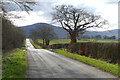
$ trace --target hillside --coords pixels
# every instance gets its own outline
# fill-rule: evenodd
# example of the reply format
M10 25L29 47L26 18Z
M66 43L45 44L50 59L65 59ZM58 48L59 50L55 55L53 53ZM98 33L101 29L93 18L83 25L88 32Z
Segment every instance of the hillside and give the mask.
M118 33L120 30L120 29L116 29L112 30L102 31L86 31L86 33L85 34L90 36L101 35L103 38L104 35L111 36L116 36L117 39L118 37Z
M55 26L45 23L37 23L35 24L26 26L18 27L21 29L25 32L27 37L29 37L30 31L34 29L38 29L37 28L42 26L45 25L53 28L58 37L59 38L63 38L61 39L66 38L67 38L66 33L66 31L59 27Z
M51 27L53 27L53 28L57 35L59 39L64 39L62 38L66 39L67 37L66 33L67 33L65 30L60 27L54 26L50 24L44 23L36 23L36 24L25 26L18 27L21 29L25 32L27 37L29 37L30 31L34 29L37 29L37 27L40 27L44 25ZM103 31L86 31L84 35L93 36L97 35L101 35L103 38L104 35L111 36L116 36L118 39L118 29L113 29L115 30ZM120 29L119 30L120 32Z

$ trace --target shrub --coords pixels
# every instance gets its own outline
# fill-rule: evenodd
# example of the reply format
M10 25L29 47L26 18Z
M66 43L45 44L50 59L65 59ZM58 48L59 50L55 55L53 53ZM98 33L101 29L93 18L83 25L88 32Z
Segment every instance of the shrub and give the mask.
M48 46L50 47L48 48L54 49L67 48L68 48L68 45L70 44L53 44Z
M118 53L119 53L119 48L117 47L120 47L120 43L104 43L90 42L85 42L87 43L83 42L85 43L76 43L72 45L70 44L68 47L68 51L67 49L68 52L77 53L78 54L87 56L98 59L103 59L109 62L116 63L118 63L120 60L119 61L120 57Z

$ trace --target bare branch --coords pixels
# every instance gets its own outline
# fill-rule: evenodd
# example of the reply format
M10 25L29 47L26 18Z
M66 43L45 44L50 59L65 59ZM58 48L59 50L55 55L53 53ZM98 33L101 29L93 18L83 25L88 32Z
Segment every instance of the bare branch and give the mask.
M66 6L68 5L60 5L62 6L57 6L54 8L55 12L51 14L53 15L53 21L58 22L60 22L61 26L62 24L63 29L64 29L69 32L71 36L75 38L74 36L75 36L80 32L82 32L87 29L93 27L99 27L97 28L101 27L107 23L107 21L103 19L102 19L100 15L95 15L94 13L90 13L86 11L83 9L79 9L74 7L70 5Z

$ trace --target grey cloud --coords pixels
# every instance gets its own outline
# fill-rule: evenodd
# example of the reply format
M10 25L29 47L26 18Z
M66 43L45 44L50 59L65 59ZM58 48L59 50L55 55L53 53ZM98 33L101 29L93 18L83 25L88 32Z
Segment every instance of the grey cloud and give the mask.
M41 15L38 14L38 16L43 16L45 18L50 19L51 18L51 14L50 14L52 11L53 6L52 8L52 6L53 2L39 2L39 4L37 4L37 5L33 7L33 11L41 11L45 13Z
M119 0L106 0L105 3L106 4L118 4Z
M19 6L18 6L13 2L3 2L2 6L3 5L2 7L6 10L5 11L9 12L10 11L20 11L21 10Z
M24 3L22 4L17 3L17 1L3 1L2 6L5 10L6 11L8 12L13 11L24 11L25 9L23 5ZM35 5L31 3L31 4L26 3L24 4L27 5L31 8L31 7Z
M35 6L33 6L34 10L32 11L41 11L45 13L41 16L43 16L47 18L51 18L51 14L50 13L54 10L51 8L55 7L52 5L57 2L39 2L39 4ZM87 11L91 12L95 12L96 10L96 8L94 7L84 6L83 2L82 5L80 2L80 4L75 6L75 7L80 8L85 8Z

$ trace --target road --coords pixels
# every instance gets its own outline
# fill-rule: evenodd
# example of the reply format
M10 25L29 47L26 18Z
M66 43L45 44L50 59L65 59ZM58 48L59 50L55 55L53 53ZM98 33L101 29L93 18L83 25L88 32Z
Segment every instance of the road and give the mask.
M31 44L29 39L26 39L26 45L27 49L26 53L27 59L27 67L26 76L24 77L29 78L116 78L116 77L108 73L91 66L88 65L80 62L63 56L56 53L52 52L48 50L42 49L35 49L32 44Z

